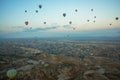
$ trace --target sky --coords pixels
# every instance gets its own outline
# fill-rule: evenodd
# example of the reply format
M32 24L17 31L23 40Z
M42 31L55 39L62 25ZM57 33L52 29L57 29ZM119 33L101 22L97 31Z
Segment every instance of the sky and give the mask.
M0 38L18 38L37 37L64 37L70 35L68 36L75 37L82 37L95 36L116 37L120 37L120 20L115 20L116 17L120 18L120 0L0 0ZM30 23L27 25L25 25L25 21L27 21ZM39 5L42 5L42 7L40 10ZM64 18L63 13L66 13L66 15ZM38 9L38 13L34 12ZM68 24L71 20L72 24ZM74 11L77 9L77 12ZM93 11L90 10L93 9ZM27 12L24 11L27 10ZM96 16L96 18L93 17ZM89 20L89 22L86 21ZM43 23L46 22L46 24ZM95 20L95 24L94 22Z

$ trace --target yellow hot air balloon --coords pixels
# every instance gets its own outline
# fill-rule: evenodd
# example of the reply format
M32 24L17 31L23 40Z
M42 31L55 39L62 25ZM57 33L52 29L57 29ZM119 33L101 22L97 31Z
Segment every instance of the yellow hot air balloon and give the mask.
M15 69L11 69L7 71L7 76L11 79L12 79L16 76L17 72Z

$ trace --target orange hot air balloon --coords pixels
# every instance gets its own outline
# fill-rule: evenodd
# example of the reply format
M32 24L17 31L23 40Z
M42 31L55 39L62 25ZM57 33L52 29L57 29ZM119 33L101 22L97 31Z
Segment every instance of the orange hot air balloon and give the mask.
M25 21L25 25L28 25L29 22L27 21Z

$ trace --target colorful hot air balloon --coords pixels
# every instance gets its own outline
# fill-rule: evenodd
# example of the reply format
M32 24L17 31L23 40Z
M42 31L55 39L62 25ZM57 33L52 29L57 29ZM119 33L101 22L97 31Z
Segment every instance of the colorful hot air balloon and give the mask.
M7 73L8 78L12 79L16 76L17 72L15 69L10 69L12 70L8 70Z
M42 5L39 5L40 10L42 7Z
M25 25L28 25L29 22L27 21L25 21Z
M64 18L66 15L66 13L63 13Z

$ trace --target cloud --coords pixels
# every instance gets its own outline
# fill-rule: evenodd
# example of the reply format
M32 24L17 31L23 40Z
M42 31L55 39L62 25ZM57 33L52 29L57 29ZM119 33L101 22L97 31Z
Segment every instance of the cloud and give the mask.
M62 27L57 26L51 27L47 28L49 27L43 28L37 28L30 30L29 27L22 27L22 26L18 28L22 29L20 28L25 29L21 32L17 32L5 33L1 33L0 31L0 38L6 38L4 37L9 38L10 37L17 38L22 37L20 38L25 37L23 38L32 37L36 37L34 36L43 37L63 37L67 35L69 35L71 37L118 37L120 40L120 28L117 28L103 29L90 30L78 31L74 30L76 31L67 31L59 32L61 31L53 32L47 31L47 32L44 30L56 30L57 29L58 30L60 28L64 28Z
M49 30L56 29L60 26L55 26L51 27L47 27L41 28L42 27L38 28L32 28L31 26L31 30L29 26L29 28L25 28L24 27L23 32L33 32L44 31Z
M63 27L68 29L69 28L74 28L70 25L63 25Z
M50 25L52 26L42 27L38 27L36 28L28 26L27 27L25 26L16 26L8 27L7 29L5 28L2 29L1 27L0 32L7 33L21 32L31 32L44 31L56 29L60 26L56 25L53 25L55 26Z

